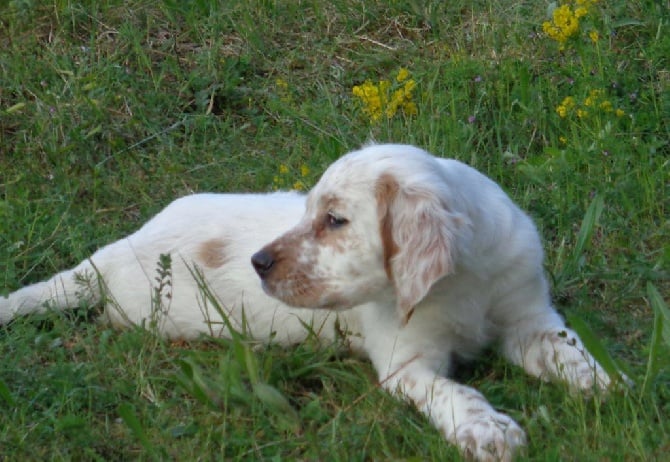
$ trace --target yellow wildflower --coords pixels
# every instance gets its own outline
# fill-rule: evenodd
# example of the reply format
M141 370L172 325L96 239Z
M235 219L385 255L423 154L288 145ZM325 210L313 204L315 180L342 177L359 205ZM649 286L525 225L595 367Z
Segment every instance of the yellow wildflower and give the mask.
M273 177L273 182L276 189L282 189L287 187L290 185L291 177L290 173L292 169L290 169L288 165L284 164L280 164L278 168L278 174ZM304 182L301 180L296 180L292 185L292 189L297 190L303 190L307 189ZM300 165L300 173L303 178L307 176L310 171L309 167L304 164Z
M602 97L603 91L602 89L593 89L589 91L589 95L585 98L584 103L584 105L588 107L592 107L596 105L596 104L600 99Z
M564 145L567 144L567 138L564 136L560 136L559 138L559 142Z
M280 164L278 168L278 174L273 177L273 183L276 189L280 189L286 187L286 176L289 172L288 166L284 164Z
M413 101L409 101L404 103L403 108L404 113L408 115L414 115L418 114L418 109L416 105Z
M386 98L385 91L390 85L388 81L380 81L378 86L367 79L361 86L353 86L352 93L360 99L363 103L363 111L370 117L373 122L378 120L382 114L382 107L385 106Z
M401 83L406 80L410 76L410 72L405 68L400 68L396 77L397 82Z
M613 111L613 107L611 102L608 100L604 100L606 101L602 101L599 105L600 109L601 109L606 112L611 112Z
M302 177L306 177L309 174L310 170L308 166L304 164L303 163L300 167L300 172Z
M578 19L586 15L588 12L587 8L582 6L583 7L579 7L574 10L574 17Z
M391 83L387 80L381 80L379 83L379 88L380 92L384 95L387 95L389 90L391 86Z
M558 41L562 47L569 38L578 33L579 29L579 18L567 3L553 10L552 21L545 21L543 24L543 31L551 38Z
M556 107L556 111L561 118L565 118L571 111L575 106L574 97L568 96Z
M573 37L579 34L580 20L588 15L591 8L598 0L563 0L561 6L557 7L552 11L551 20L545 21L542 25L544 33L550 38L558 42L560 49L564 49L568 40ZM597 43L599 36L595 30L588 34L593 43Z
M405 68L400 68L395 80L403 85L398 87L387 80L380 80L378 84L375 84L369 80L365 81L362 85L354 86L351 93L361 101L363 112L370 117L372 122L377 122L383 114L389 119L395 116L399 110L408 115L413 115L417 113L417 107L413 100L413 92L416 86L416 81L410 78L410 72ZM392 87L397 88L391 93Z
M416 106L412 101L412 93L416 84L414 80L412 79L406 81L404 86L394 92L386 110L386 113L389 118L393 117L396 113L398 109L402 109L407 114L416 114Z
M412 92L416 86L416 84L415 80L411 79L404 84L403 89L406 98L407 97L411 97Z
M571 96L566 97L556 108L556 111L561 118L565 118L574 113L578 118L583 119L600 114L607 114L614 113L617 117L621 117L626 114L622 109L616 108L612 102L607 97L605 89L599 88L590 90L587 96L582 100L577 101Z
M401 106L404 113L408 115L414 115L418 112L417 109L416 104L412 101L413 97L413 92L416 86L415 80L409 78L405 83L402 89L401 97L402 99Z

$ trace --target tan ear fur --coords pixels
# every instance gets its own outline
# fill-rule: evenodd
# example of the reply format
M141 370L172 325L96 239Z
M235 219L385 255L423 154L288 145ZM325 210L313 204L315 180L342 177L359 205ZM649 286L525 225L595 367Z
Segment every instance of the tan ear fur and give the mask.
M391 260L397 253L399 249L393 238L393 222L389 209L395 198L398 192L399 186L395 178L389 174L385 174L380 177L375 186L375 192L377 203L380 233L383 249L383 255L385 271L389 280L393 280L393 274L391 266Z
M435 193L425 189L407 191L401 189L397 181L392 175L386 174L380 178L376 186L376 191L386 271L395 288L397 300L397 311L402 324L406 324L412 316L415 307L428 293L433 284L451 272L453 267L453 243L455 232L453 218Z

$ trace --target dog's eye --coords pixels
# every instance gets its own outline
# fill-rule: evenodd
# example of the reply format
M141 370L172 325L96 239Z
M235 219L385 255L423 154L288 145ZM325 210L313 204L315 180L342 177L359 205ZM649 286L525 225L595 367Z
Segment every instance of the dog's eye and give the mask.
M349 222L346 218L339 217L331 212L329 212L327 216L327 222L329 227L334 229L335 228L339 228L345 225Z

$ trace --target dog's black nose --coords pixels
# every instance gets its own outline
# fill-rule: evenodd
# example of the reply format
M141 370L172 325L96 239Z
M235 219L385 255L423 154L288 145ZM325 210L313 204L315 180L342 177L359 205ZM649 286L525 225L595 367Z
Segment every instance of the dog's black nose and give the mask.
M260 250L254 254L251 258L251 262L260 278L265 279L273 267L275 262L271 254L264 250Z

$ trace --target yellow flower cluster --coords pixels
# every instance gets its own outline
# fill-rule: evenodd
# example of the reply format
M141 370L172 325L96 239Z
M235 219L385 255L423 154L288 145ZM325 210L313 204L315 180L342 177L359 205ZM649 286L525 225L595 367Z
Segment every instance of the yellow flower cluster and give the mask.
M580 19L588 14L590 7L599 0L578 0L572 1L568 0L563 4L553 10L551 21L545 21L542 26L545 33L551 38L559 43L562 50L565 46L566 42L572 37L579 33ZM591 39L595 44L599 38L597 32L589 34Z
M568 96L556 107L556 111L561 118L565 118L571 113L575 106L574 98L572 96Z
M363 84L353 87L352 92L362 103L363 112L374 122L378 121L383 115L390 119L396 115L400 110L406 115L414 115L418 112L417 107L413 99L413 92L416 86L415 80L410 78L410 72L405 68L401 68L395 78L394 84L388 80L381 80L376 84L367 79Z
M278 175L274 175L273 182L276 189L283 189L287 188L288 184L287 178L290 173L289 167L285 164L280 164L278 170ZM300 191L307 189L305 184L302 179L296 181L291 185L291 189ZM308 166L303 163L300 167L300 174L301 178L305 178L311 172Z
M574 114L580 119L587 119L593 112L614 113L617 117L621 117L625 115L625 111L619 108L615 109L611 101L605 98L605 92L601 89L593 89L585 99L578 105L573 96L566 97L556 108L556 112L562 119Z

